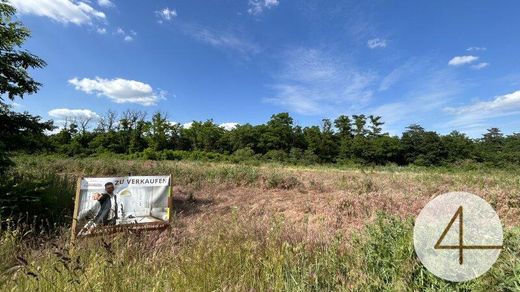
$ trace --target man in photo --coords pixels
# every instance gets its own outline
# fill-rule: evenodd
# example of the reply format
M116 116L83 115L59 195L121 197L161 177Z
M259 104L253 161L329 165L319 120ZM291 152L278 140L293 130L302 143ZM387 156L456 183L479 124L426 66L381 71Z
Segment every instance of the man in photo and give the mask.
M115 225L118 218L118 207L117 198L114 192L115 188L113 182L107 182L105 185L105 192L101 194L97 193L93 194L92 198L100 203L100 209L94 219L94 222L99 225Z

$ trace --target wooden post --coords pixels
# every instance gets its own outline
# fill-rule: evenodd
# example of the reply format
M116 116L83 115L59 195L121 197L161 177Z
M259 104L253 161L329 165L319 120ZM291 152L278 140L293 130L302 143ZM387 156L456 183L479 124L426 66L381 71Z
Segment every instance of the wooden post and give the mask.
M81 184L83 177L79 177L77 181L75 198L74 201L74 208L73 219L71 229L71 244L74 244L74 242L76 238L77 229L78 217L80 198Z
M170 184L169 188L168 205L168 222L171 223L173 218L172 219L173 205L173 188L172 175L170 174L169 184Z

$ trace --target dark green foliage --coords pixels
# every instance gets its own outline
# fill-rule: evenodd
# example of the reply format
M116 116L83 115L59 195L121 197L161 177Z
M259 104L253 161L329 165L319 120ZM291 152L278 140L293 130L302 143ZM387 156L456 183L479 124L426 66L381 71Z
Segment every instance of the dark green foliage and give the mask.
M453 131L449 134L441 137L444 146L446 150L446 158L447 162L453 162L466 159L472 159L474 154L475 148L474 142L464 134L457 131Z
M270 150L276 150L289 151L293 142L294 135L293 128L293 120L288 113L280 113L272 116L270 120L267 123L265 129L262 134L259 142L261 150L262 149L266 152Z
M41 84L32 79L29 75L28 68L40 68L45 66L46 64L43 60L25 50L19 48L30 35L29 30L20 23L12 20L16 10L6 2L2 0L0 3L0 88L0 101L2 101L5 95L12 100L17 96L22 98L26 94L35 93Z
M384 123L380 116L357 114L351 116L341 115L333 120L323 118L321 127L312 125L303 128L294 124L293 118L286 112L272 115L268 123L257 125L240 125L229 131L210 120L204 121L193 121L188 128L169 121L166 115L157 112L148 120L144 112L127 110L119 117L114 111L109 111L98 119L97 126L91 127L92 118L67 120L61 131L48 137L44 133L53 128L52 122L42 122L40 117L32 116L27 113L15 113L1 102L5 93L9 99L36 92L40 84L30 78L27 72L28 68L37 68L46 65L40 58L18 49L30 35L28 30L19 23L10 20L16 11L4 1L0 0L0 81L0 174L11 165L8 155L11 150L31 152L42 151L55 152L71 156L84 156L105 154L127 154L131 157L159 160L198 159L212 161L229 161L236 162L260 160L299 164L353 162L371 165L393 163L400 165L411 164L430 166L479 162L493 166L520 165L520 134L504 136L498 128L491 128L481 139L473 140L456 131L444 136L432 131L427 131L419 125L410 125L400 138L383 132Z
M41 118L37 116L32 116L27 113L16 113L12 111L9 106L3 103L5 94L9 100L13 100L17 96L21 98L26 94L35 93L41 84L32 79L28 73L28 69L33 68L40 68L46 65L44 61L36 56L26 51L19 49L25 41L30 35L29 30L20 23L12 20L16 10L5 1L0 0L0 175L4 174L5 172L12 164L8 157L9 152L15 150L25 150L31 152L41 149L47 145L46 138L43 134L44 130L52 130L52 122L40 122Z
M19 113L12 111L9 106L0 102L0 175L4 173L12 163L8 158L8 154L13 151L24 151L30 153L49 149L50 145L48 137L44 133L45 131L53 129L52 121L42 122L40 116L33 116L27 113Z
M191 150L206 151L222 150L220 142L224 134L225 130L217 125L211 120L207 120L206 122L193 121L190 127L182 130L182 135L187 138Z
M198 158L208 161L229 161L233 162L272 161L295 164L334 163L358 163L370 165L382 165L390 163L401 165L413 164L424 166L437 166L449 164L470 164L480 162L493 166L520 165L520 134L505 136L497 129L492 129L480 139L470 139L465 134L455 131L447 135L441 135L432 131L427 131L419 125L409 125L401 138L384 133L380 127L384 124L378 116L355 115L353 118L343 115L333 121L323 118L321 127L315 126L302 127L293 125L293 120L288 113L275 114L266 124L254 125L244 124L228 131L210 120L204 122L193 121L189 127L169 122L165 115L157 113L147 120L144 113L127 111L117 121L115 112L110 111L102 116L94 130L88 131L86 122L73 120L67 123L61 131L49 137L42 135L44 129L39 127L42 145L30 149L45 149L72 156L82 156L105 153L128 154L132 157L156 160L193 160ZM39 139L30 138L33 144Z
M44 149L48 147L48 137L44 135L44 131L53 130L53 123L50 121L43 122L39 116L33 116L26 112L22 113L13 112L7 104L0 103L0 139L4 144L6 151L24 150L29 152L33 152Z
M403 134L401 141L403 148L405 162L424 166L437 165L441 164L446 159L446 150L439 135L435 132L431 131L426 131L421 126L413 124L409 126Z
M0 217L24 221L29 220L31 224L36 224L41 227L49 228L48 224L63 223L69 223L72 209L73 209L73 196L75 192L75 185L74 180L54 174L49 174L42 176L34 176L26 174L15 173L11 173L0 186ZM39 218L33 218L36 214ZM37 220L37 222L32 221Z

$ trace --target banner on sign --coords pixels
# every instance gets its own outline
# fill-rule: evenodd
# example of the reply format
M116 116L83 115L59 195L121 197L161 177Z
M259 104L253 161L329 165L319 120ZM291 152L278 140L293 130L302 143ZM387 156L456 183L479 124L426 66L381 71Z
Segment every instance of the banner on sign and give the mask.
M148 226L164 226L168 224L170 217L171 176L129 176L125 177L83 178L78 181L72 231L72 237L90 235L109 230L113 230L117 227L123 227L144 228Z

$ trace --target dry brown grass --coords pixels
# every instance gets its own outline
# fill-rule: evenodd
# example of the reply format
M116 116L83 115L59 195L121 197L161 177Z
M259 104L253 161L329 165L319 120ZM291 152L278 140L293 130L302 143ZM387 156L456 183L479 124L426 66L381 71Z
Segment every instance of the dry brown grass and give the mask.
M95 238L80 241L68 260L56 253L67 253L67 230L56 237L26 242L24 235L16 230L0 233L1 255L7 259L2 265L12 270L0 276L0 289L4 284L5 290L86 290L108 291L131 290L181 291L252 290L324 291L409 290L487 290L491 287L503 287L504 291L520 285L518 274L519 250L518 229L520 214L520 175L499 171L447 171L432 169L388 168L368 169L320 167L309 168L266 165L256 166L191 162L101 160L97 159L27 158L22 157L17 160L19 171L29 174L54 173L69 177L92 176L172 174L174 187L174 220L170 229L162 232L121 233L107 239ZM413 218L430 199L448 191L468 191L483 197L496 208L506 228L506 249L493 269L484 278L460 285L446 282L431 275L418 262L413 251L412 240ZM105 273L112 273L115 277L107 278ZM23 255L27 263L16 258ZM111 243L108 247L103 240Z
M351 230L360 229L375 218L377 212L382 212L403 218L416 216L429 200L443 193L453 191L466 191L481 196L493 204L506 227L518 225L520 216L519 199L519 185L518 180L514 183L500 176L477 177L462 173L440 174L436 173L392 172L382 171L367 173L356 170L331 170L323 171L295 169L280 169L282 175L295 178L300 184L290 189L252 186L243 186L232 184L216 185L211 183L205 184L198 184L196 188L189 185L178 185L174 194L177 199L178 220L185 222L186 227L197 221L218 220L222 217L228 216L235 210L260 222L279 218L307 232L309 240L326 239L338 233L347 233Z

